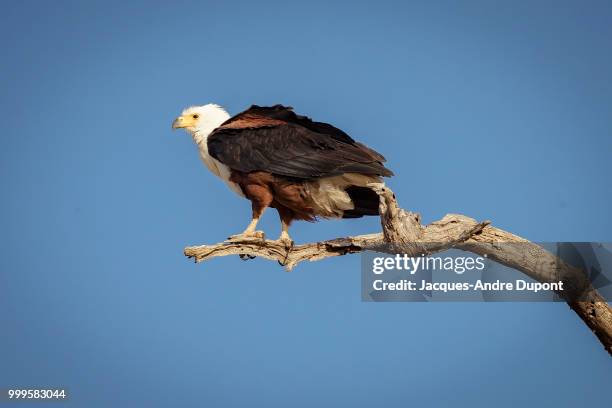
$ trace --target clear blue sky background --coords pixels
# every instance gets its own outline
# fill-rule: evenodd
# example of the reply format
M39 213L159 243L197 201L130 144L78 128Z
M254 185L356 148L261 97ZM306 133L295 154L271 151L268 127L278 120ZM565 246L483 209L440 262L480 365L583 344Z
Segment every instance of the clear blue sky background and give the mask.
M591 403L609 404L611 361L595 338L565 304L377 304L360 302L359 256L345 257L300 266L289 275L273 262L227 258L195 266L181 255L184 245L216 242L246 227L250 206L205 170L188 135L170 130L171 120L187 105L217 102L235 114L251 104L285 103L317 119L331 122L385 154L397 176L389 182L404 207L420 212L427 223L450 211L468 214L537 241L611 241L612 63L612 6L607 1L317 2L47 2L4 2L0 19L1 68L0 121L2 144L0 165L2 234L0 252L0 386L68 386L74 407L143 406L263 406L267 407L464 405L473 407L532 405L581 406ZM296 224L292 233L298 242L377 231L377 219ZM279 233L276 215L270 211L261 226L272 235Z

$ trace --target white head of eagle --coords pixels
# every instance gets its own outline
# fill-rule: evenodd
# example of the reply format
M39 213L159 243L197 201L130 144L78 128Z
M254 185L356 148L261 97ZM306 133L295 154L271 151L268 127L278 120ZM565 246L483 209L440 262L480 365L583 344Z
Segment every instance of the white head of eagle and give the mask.
M389 177L394 174L384 166L385 158L374 150L356 141L343 131L327 123L313 121L308 117L295 114L292 108L279 105L264 107L254 105L245 111L232 117L218 104L188 107L173 122L172 129L182 128L192 135L204 163L213 173L225 181L234 191L250 200L252 204L252 219L246 230L231 239L263 239L263 233L256 230L257 222L267 207L276 208L280 216L282 230L279 240L288 245L293 244L287 232L290 224L294 219L314 221L319 218L353 218L378 214L379 197L371 187L373 183L382 183L382 177Z

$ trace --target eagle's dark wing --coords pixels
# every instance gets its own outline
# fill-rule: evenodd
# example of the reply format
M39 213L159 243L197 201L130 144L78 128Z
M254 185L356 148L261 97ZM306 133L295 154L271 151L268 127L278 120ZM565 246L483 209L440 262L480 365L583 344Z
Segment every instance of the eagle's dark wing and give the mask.
M208 139L208 149L210 155L229 167L242 172L263 171L294 178L309 179L336 175L348 172L382 176L392 176L392 172L384 167L384 157L378 153L353 139L345 133L329 124L313 121L306 117L297 115L289 108L277 105L269 108L255 106L227 121L212 132Z

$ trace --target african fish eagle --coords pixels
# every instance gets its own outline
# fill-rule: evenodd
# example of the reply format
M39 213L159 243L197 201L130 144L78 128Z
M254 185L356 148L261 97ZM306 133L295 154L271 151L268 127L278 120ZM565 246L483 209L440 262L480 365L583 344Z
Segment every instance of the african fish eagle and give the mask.
M251 201L252 207L252 219L243 234L233 235L231 239L264 237L263 233L255 229L266 207L276 208L280 217L282 230L279 241L287 245L293 245L287 230L294 219L314 221L318 218L355 218L367 215L379 215L379 197L371 187L373 183L382 183L382 177L389 177L394 174L383 165L385 158L374 150L356 141L343 131L327 123L317 122L293 112L293 108L280 105L265 107L254 105L245 111L232 117L218 104L188 107L173 122L172 129L182 128L189 132L198 147L201 158L210 171L227 183L232 190Z

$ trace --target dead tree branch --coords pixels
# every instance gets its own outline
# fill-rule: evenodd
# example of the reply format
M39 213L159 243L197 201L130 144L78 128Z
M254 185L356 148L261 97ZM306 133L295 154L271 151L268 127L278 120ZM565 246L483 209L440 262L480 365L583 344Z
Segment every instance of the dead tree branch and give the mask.
M223 242L218 244L187 247L184 251L186 256L200 262L216 257L238 254L242 258L261 257L277 261L289 271L302 261L314 261L368 250L417 256L439 252L452 248L456 248L484 256L506 266L513 268L540 282L552 282L563 280L567 289L562 295L568 304L593 332L612 356L612 309L603 297L591 285L584 272L567 264L540 246L513 234L491 226L489 221L479 222L463 215L449 214L440 220L424 226L420 224L420 215L400 209L392 191L385 187L375 187L381 198L380 206L382 233L355 236L293 246L289 248L277 241L253 239Z

